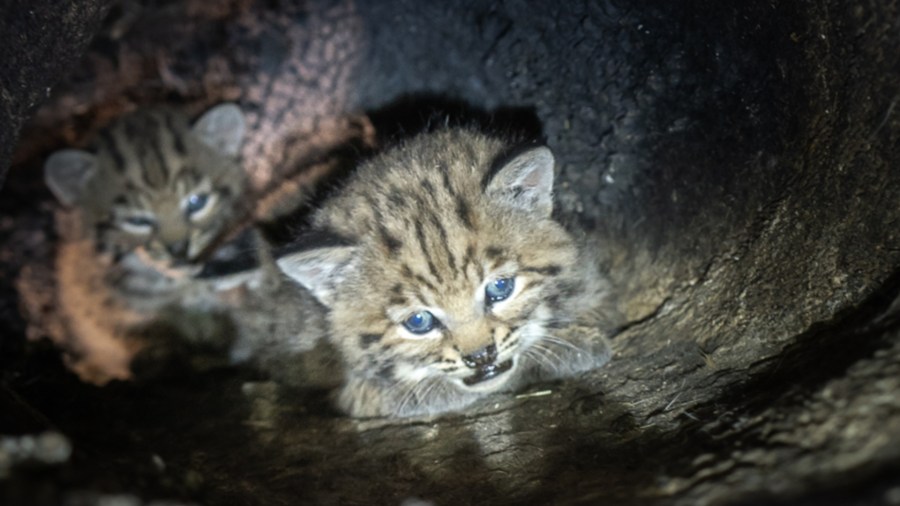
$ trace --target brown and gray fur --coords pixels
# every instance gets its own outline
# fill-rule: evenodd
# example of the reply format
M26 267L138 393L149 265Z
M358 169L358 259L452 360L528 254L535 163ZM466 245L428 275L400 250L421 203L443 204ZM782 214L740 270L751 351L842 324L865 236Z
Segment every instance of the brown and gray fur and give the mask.
M268 243L258 237L260 266L255 269L232 275L202 280L208 292L196 290L178 306L172 308L166 319L176 321L198 308L200 313L214 319L219 335L214 337L216 343L227 342L228 359L230 364L248 364L265 373L282 385L298 388L333 388L341 384L341 364L333 348L324 338L327 332L326 311L310 292L303 287L286 279L272 258ZM216 306L211 312L208 302L210 292L215 294Z
M191 125L185 116L173 110L163 109L141 110L123 117L101 132L89 151L67 149L51 154L45 165L45 176L48 186L62 203L79 213L85 226L83 232L91 235L99 251L119 257L135 252L146 253L146 257L164 267L176 267L197 261L233 223L242 210L240 201L246 179L237 156L244 133L243 117L235 105L223 104L212 109ZM205 199L205 204L191 213L191 197Z
M361 166L342 191L324 204L314 217L315 229L338 236L345 244L287 254L277 260L284 271L312 291L328 309L331 338L343 357L346 370L345 384L339 395L339 406L354 416L405 416L434 414L460 409L486 394L513 388L541 378L568 376L603 365L611 355L604 334L609 324L596 309L604 304L607 282L592 262L583 258L574 237L552 218L553 155L546 147L533 146L513 151L507 143L469 130L452 129L419 136ZM423 336L411 333L403 323L406 318L427 309L441 324ZM484 291L486 284L500 278L514 278L515 289L507 299L488 305Z
M71 241L60 244L56 271L57 291L48 300L43 289L49 279L29 268L18 282L23 302L32 316L40 319L41 328L30 329L31 335L51 335L64 349L66 363L84 380L99 384L115 379L129 379L134 373L134 359L139 358L139 376L155 376L174 360L201 369L211 365L248 364L264 372L281 383L293 387L334 387L340 383L339 364L332 348L321 339L326 333L325 311L307 290L283 279L281 271L266 259L267 243L259 246L263 263L259 268L223 276L196 278L172 288L164 296L151 297L153 303L136 304L105 284L103 263L83 261L90 257L93 245L86 241ZM56 307L52 313L41 315L43 307Z
M211 284L196 284L190 276L199 270L206 255L243 215L241 196L245 178L237 155L244 132L243 117L235 105L225 104L211 109L191 125L186 117L169 109L140 110L120 118L100 134L88 151L68 149L51 154L45 165L45 181L64 207L57 213L57 228L60 235L55 267L56 305L61 324L53 337L68 352L70 364L83 378L99 383L129 376L129 360L143 344L129 338L146 325L161 310L190 298L198 308L204 304L219 305ZM203 206L188 205L199 196Z

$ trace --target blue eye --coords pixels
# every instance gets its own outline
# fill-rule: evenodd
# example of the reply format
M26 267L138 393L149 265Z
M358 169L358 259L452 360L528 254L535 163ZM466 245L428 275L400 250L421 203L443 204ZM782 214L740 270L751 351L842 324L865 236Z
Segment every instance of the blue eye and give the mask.
M201 193L199 194L192 194L187 198L187 202L185 206L185 213L189 216L194 214L203 209L207 204L209 200L209 195L205 193Z
M412 333L415 334L425 334L429 332L434 328L438 321L429 311L420 311L407 318L403 323L404 327Z
M125 223L134 227L143 228L149 228L155 226L155 220L152 218L144 216L131 216L125 219Z
M512 293L515 287L515 282L514 278L499 278L488 283L485 288L485 297L489 304L501 301L507 299Z

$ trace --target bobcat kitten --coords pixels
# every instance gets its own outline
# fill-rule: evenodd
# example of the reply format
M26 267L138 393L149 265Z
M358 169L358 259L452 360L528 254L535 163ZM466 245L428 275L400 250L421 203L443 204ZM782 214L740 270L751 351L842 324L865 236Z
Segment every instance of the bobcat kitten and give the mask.
M342 354L346 369L345 383L338 397L339 406L354 416L406 416L434 414L459 409L488 393L513 388L537 379L572 375L604 364L611 354L603 333L606 323L596 310L606 295L606 280L587 256L583 257L573 237L551 216L554 157L548 148L534 146L514 152L503 142L469 130L453 129L419 136L361 166L343 190L324 204L314 217L314 229L337 236L342 243L279 257L278 265L328 307L331 339Z
M57 214L57 227L61 237L56 258L57 309L61 322L52 337L68 351L70 364L85 379L100 383L112 378L127 378L130 374L128 364L141 343L122 339L164 307L183 296L202 260L241 215L240 201L245 179L237 157L244 133L244 117L236 105L223 103L204 114L192 126L183 115L171 110L141 110L121 118L101 133L90 151L67 149L52 154L45 163L45 179L49 188L66 208Z
M92 152L68 149L53 153L45 163L45 179L48 186L63 205L77 209L99 252L112 254L118 257L138 252L142 259L161 268L180 267L197 260L232 223L246 181L237 157L244 133L244 119L239 109L234 104L222 104L210 110L191 127L185 117L171 110L143 110L123 117L101 133Z

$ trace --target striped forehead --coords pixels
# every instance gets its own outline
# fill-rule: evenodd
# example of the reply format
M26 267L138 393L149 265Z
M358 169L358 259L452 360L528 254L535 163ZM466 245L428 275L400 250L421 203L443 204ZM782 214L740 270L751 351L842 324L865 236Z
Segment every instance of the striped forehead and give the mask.
M188 154L184 138L188 134L185 124L171 114L159 113L152 114L148 113L125 117L111 128L101 134L99 153L105 159L115 173L121 174L127 183L150 189L165 189L185 166L185 160Z
M518 260L511 250L479 239L476 234L464 234L448 231L447 227L460 226L453 223L457 218L450 218L445 222L430 220L436 213L425 213L420 220L415 221L406 236L393 235L394 231L386 229L369 245L374 245L375 255L371 257L374 275L383 280L397 280L389 287L390 293L389 302L394 305L422 304L428 306L447 307L456 304L470 305L473 296L487 277L495 274L497 270L516 265ZM383 255L392 248L392 254Z
M472 196L457 183L453 183L445 171L433 171L425 174L410 174L410 179L399 182L386 181L380 189L363 196L370 212L368 231L381 245L389 257L402 253L407 256L419 256L420 260L451 269L456 269L460 264L459 257L465 248L465 239L477 231L478 221Z

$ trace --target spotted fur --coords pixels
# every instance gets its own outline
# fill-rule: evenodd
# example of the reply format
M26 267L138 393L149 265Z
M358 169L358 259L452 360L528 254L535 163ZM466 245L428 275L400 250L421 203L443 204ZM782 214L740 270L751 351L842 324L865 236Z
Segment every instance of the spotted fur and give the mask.
M537 378L567 376L604 364L610 351L592 309L605 295L605 280L583 259L574 238L551 216L554 159L548 148L536 145L514 150L502 141L469 130L453 129L417 137L362 166L341 192L326 203L313 219L316 230L335 236L342 244L287 254L278 263L287 274L311 290L328 309L331 337L345 359L346 380L338 404L353 416L404 416L440 413L460 409L487 393L516 387ZM514 279L514 289L506 299L493 303L485 299L485 285L499 279ZM426 310L441 323L422 335L411 332L404 323L410 316Z
M90 151L67 149L51 154L45 165L45 178L49 187L61 202L82 215L85 233L91 235L99 252L122 256L136 252L162 268L181 267L195 262L214 245L239 213L245 178L237 157L244 130L243 117L235 105L225 104L211 109L192 126L183 114L167 109L141 110L123 117L99 134Z
M54 268L56 317L61 322L48 332L65 351L69 365L85 379L97 383L130 377L130 360L144 345L132 337L145 334L143 330L162 311L188 300L199 310L191 313L201 315L210 307L218 304L213 283L196 283L191 276L200 269L208 252L239 218L244 177L237 155L244 132L244 120L237 106L226 104L211 109L191 125L186 117L172 110L147 109L122 117L98 135L89 151L67 149L52 154L45 163L45 182L64 207L57 214L57 229L61 235ZM205 333L198 322L184 313L173 319L172 327L184 328L195 338Z

